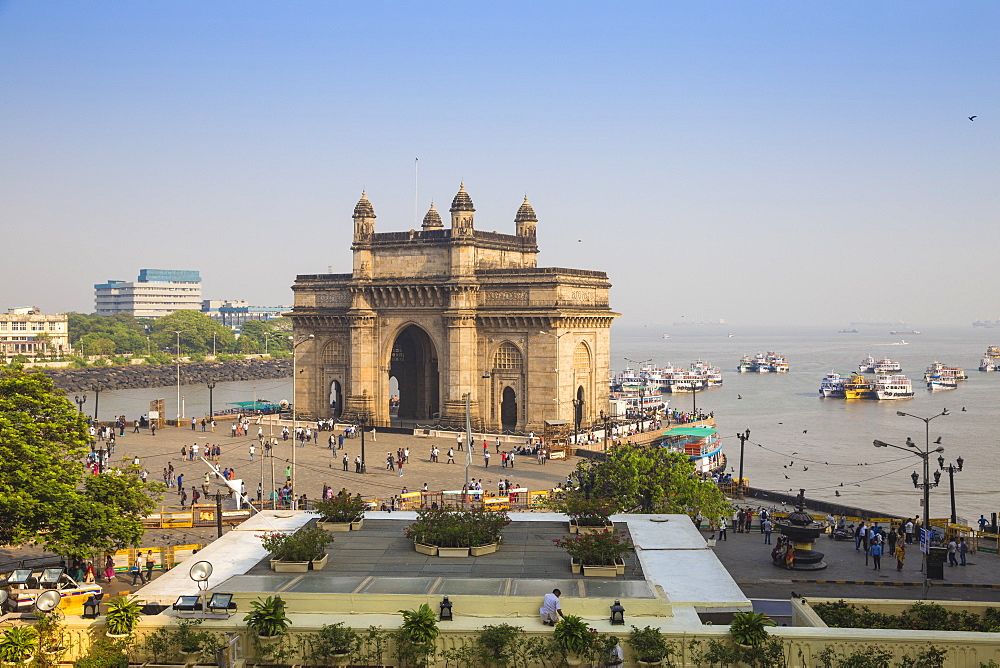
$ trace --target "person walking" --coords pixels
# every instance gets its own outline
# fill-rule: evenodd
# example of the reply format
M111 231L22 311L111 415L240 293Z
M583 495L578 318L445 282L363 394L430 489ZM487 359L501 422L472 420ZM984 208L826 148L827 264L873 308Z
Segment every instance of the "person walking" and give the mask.
M908 519L904 526L906 536L905 543L908 545L913 544L914 532L914 522Z
M953 537L947 544L947 551L949 566L952 567L958 565L957 556L957 544Z
M904 565L905 557L905 541L899 541L896 546L895 555L897 560L897 564L896 571L902 571Z
M348 471L349 461L349 457L347 453L345 452L342 459L343 469L344 471Z
M490 457L490 453L484 447L484 468L488 468L489 464Z
M724 541L727 541L727 519L725 516L721 516L719 520L719 538Z
M449 464L453 464L455 463L454 454L454 449L450 448L449 447L448 455L448 459L447 463Z
M148 550L145 557L146 577L147 582L151 581L153 578L152 574L155 567L155 562L153 556L152 550Z
M875 540L870 547L870 551L873 561L874 566L873 570L880 571L881 569L882 543Z
M960 566L967 566L967 556L969 549L968 545L963 536L960 540L958 545L958 549L960 560Z
M249 458L251 462L254 461L255 453L255 445L251 442L250 446L249 447Z
M361 473L361 458L359 454L355 459L355 472L357 473Z
M765 544L771 544L772 524L770 519L766 519L761 523L765 539Z

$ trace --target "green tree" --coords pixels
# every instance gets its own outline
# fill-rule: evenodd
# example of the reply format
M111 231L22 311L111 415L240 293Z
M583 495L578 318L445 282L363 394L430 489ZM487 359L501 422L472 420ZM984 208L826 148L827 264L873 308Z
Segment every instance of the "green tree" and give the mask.
M232 330L199 311L189 310L181 310L157 319L152 326L152 335L153 347L157 350L170 351L170 354L175 354L177 338L174 332L184 330L180 335L181 355L192 353L211 353L213 349L213 333L217 352L232 351L235 347L235 336Z
M93 339L106 339L112 341L116 352L123 353L141 354L146 352L148 344L145 333L146 327L152 322L147 319L137 319L129 313L120 313L110 316L90 315L71 312L67 314L70 343L75 347L83 345L90 353ZM111 354L94 352L90 354Z
M728 500L711 479L704 479L696 474L695 467L685 455L666 448L643 446L624 443L612 447L604 461L586 460L579 462L573 475L579 487L572 494L586 497L613 500L619 511L650 513L694 513L698 511L709 517L718 517L728 512L730 507Z
M290 351L290 343L287 338L291 334L284 329L280 329L271 321L250 320L243 323L238 341L238 351L245 353L262 353L266 351L271 355Z
M43 373L28 374L20 370L0 371L0 484L0 544L36 544L62 555L89 553L138 545L143 532L142 518L155 507L150 494L156 492L157 486L144 484L133 474L88 476L82 460L88 449L89 438L83 419L72 405Z

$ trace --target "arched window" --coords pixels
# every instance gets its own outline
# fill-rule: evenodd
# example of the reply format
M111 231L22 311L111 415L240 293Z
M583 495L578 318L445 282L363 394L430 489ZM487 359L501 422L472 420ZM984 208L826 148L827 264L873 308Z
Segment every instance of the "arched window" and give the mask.
M591 356L588 348L586 344L581 342L576 348L574 352L574 371L585 373L591 371Z
M337 341L330 341L324 349L322 360L323 364L332 365L343 365L347 363L346 353L343 345Z
M503 342L498 348L495 354L493 368L501 370L521 370L523 366L522 356L518 348L513 344L509 342Z

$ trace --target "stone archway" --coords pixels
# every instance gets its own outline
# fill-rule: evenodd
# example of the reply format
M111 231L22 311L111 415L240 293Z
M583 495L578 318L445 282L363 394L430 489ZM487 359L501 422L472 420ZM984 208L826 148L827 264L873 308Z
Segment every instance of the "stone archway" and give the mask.
M333 380L330 385L329 404L331 418L335 419L340 417L344 410L344 398L342 386L339 380Z
M518 411L515 390L509 386L505 386L501 394L500 412L501 422L501 429L505 432L511 432L517 430L518 418Z
M437 354L434 345L426 331L415 325L409 325L398 334L392 345L386 381L388 387L389 378L395 377L399 388L399 397L398 418L404 420L432 420L439 412L439 379Z

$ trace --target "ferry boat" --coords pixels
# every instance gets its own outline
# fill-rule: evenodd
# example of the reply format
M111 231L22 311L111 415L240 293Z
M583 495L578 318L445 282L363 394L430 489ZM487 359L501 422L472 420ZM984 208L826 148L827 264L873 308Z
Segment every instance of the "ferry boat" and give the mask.
M963 381L969 379L965 370L959 367L948 366L935 360L927 369L924 374L924 380L929 381L932 376L950 377L957 381Z
M859 333L859 330L855 329L841 329L836 333L847 334L855 334Z
M754 360L750 356L746 355L739 360L737 367L737 371L740 373L745 373L749 372L753 369L754 365Z
M987 349L986 353L980 362L979 369L981 371L996 371L1000 370L1000 347L991 345Z
M919 335L922 333L918 330L891 330L890 335Z
M876 362L875 358L869 354L859 365L859 373L869 373L874 371L874 366Z
M723 382L722 373L720 369L703 360L696 360L691 363L690 368L691 372L699 375L704 379L706 387L716 387L721 386Z
M845 394L845 386L848 380L837 373L831 373L822 379L819 391L820 395L824 397L839 398L844 398Z
M859 372L863 373L889 374L903 371L899 362L892 361L890 358L876 359L870 353L859 365Z
M892 375L880 375L876 377L877 386L875 392L877 400L887 400L912 398L914 394L911 382L906 376L899 374Z
M876 382L860 374L852 374L851 378L845 383L844 390L844 395L846 399L865 399L876 398L875 394L877 386Z
M758 353L753 357L746 355L741 358L736 369L742 373L750 372L755 373L788 373L790 367L786 359L783 355L770 351L766 353Z
M669 429L663 433L662 439L658 441L660 446L688 455L689 459L694 465L697 473L707 476L720 467L724 459L721 442L715 427L685 427L681 426Z
M931 376L927 381L927 389L931 391L955 389L957 388L957 381L954 377L936 376Z

